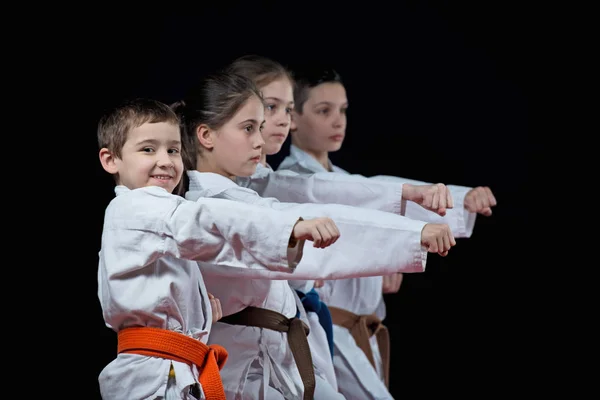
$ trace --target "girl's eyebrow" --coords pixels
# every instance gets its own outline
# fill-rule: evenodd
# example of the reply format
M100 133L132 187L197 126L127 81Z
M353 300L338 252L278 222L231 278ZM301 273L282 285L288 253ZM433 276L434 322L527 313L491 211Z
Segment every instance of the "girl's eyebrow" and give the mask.
M258 124L259 122L255 119L249 119L242 121L237 124L240 125L248 123Z
M272 97L266 97L265 100L272 100L280 103L284 103L286 102L282 99L276 97ZM294 103L293 99L292 101L289 101L288 104L294 104Z

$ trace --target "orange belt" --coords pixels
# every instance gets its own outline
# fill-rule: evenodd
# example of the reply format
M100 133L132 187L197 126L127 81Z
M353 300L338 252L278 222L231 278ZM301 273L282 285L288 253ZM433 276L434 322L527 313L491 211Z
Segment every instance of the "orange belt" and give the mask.
M131 327L118 331L118 353L131 353L168 359L192 365L196 365L199 371L199 380L207 400L226 400L225 394L219 371L225 364L228 354L224 347L217 345L208 346L200 341L176 332L159 328L143 327Z

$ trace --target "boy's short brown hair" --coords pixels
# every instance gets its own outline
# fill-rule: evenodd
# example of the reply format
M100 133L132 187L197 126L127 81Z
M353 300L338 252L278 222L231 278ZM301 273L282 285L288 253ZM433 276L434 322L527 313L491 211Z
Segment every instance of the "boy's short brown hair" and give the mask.
M106 148L117 157L121 158L121 151L127 139L127 135L131 130L140 126L146 123L156 123L163 122L172 123L179 126L179 119L175 112L167 105L159 101L141 98L127 100L105 113L101 118L98 124L97 134L99 147Z

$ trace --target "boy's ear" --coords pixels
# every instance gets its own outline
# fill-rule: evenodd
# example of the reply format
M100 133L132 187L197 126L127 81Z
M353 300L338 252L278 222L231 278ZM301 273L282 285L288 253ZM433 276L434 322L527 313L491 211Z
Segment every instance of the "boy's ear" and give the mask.
M100 161L104 170L113 175L118 173L118 168L115 161L116 161L117 157L111 152L106 148L102 148L99 153Z
M297 130L297 123L298 115L295 109L291 111L291 114L290 131L294 131Z
M197 138L201 146L208 149L212 149L214 146L214 136L216 132L208 127L207 125L203 124L197 128L196 132Z

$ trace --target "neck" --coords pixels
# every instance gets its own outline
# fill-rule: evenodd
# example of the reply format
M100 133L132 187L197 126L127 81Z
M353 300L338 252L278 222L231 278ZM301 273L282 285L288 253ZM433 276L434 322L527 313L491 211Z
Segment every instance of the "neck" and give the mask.
M328 152L324 151L319 151L311 149L301 144L296 140L292 140L292 144L302 150L308 154L323 166L327 171L332 172L332 170L330 165L328 156Z
M198 158L196 166L196 170L200 172L206 172L218 174L227 178L235 182L236 178L235 176L229 174L217 165L214 161L207 157L198 156Z
M331 172L333 171L329 162L328 153L329 152L313 152L315 151L307 153L309 154L319 162L327 171Z
M266 153L263 152L261 155L260 162L263 166L267 167L267 157Z

